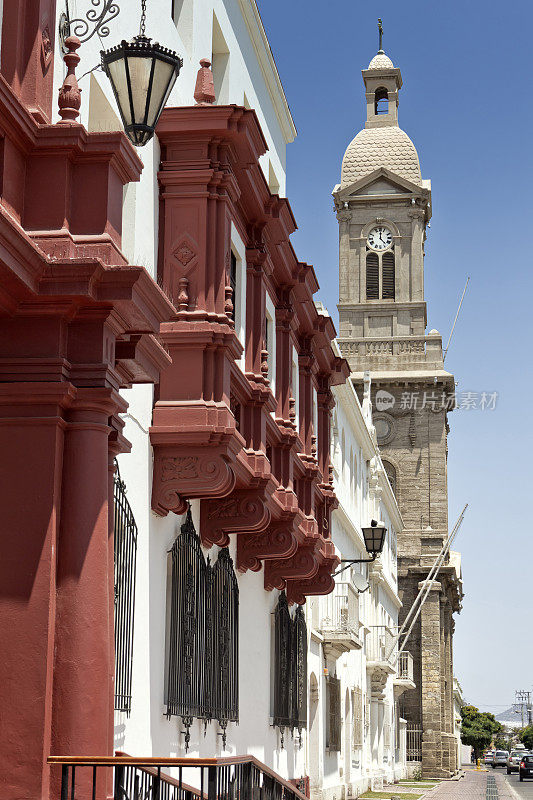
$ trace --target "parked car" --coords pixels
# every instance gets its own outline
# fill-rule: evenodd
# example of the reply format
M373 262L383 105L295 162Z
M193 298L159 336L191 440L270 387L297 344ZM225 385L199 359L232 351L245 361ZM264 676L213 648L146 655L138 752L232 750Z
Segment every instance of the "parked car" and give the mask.
M486 751L483 758L484 764L490 764L490 766L493 762L494 755L494 751L490 750Z
M533 778L533 755L529 754L527 755L523 755L519 765L519 780L522 781L526 778Z
M507 760L509 756L509 752L502 750L497 750L494 752L492 764L493 770L497 767L507 767Z
M510 753L507 760L507 774L510 774L515 771L518 772L520 762L523 756L528 753L523 749L513 749Z

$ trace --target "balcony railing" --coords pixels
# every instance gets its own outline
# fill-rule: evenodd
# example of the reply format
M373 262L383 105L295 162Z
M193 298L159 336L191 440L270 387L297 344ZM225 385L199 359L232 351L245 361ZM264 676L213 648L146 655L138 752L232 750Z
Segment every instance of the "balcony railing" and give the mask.
M366 653L367 661L393 664L396 656L395 638L391 630L388 626L380 625L382 626L371 626L366 638Z
M108 796L107 787L112 787L112 800L210 800L287 800L307 800L305 795L253 756L246 755L228 758L139 758L127 756L93 758L52 756L48 758L48 764L61 766L61 787L57 800L99 800ZM177 770L177 777L173 777L163 771L163 767ZM193 782L194 786L183 781L184 773L187 780Z
M339 653L358 648L362 646L359 636L359 605L358 594L351 582L347 581L337 582L332 593L321 599L321 617L319 623L319 628L324 638L324 644Z
M359 609L358 594L353 585L349 581L336 583L333 592L323 598L323 610L321 626L321 631L352 632L358 635L359 625Z
M413 673L413 658L410 652L404 651L400 655L398 661L398 679L408 681L414 682Z

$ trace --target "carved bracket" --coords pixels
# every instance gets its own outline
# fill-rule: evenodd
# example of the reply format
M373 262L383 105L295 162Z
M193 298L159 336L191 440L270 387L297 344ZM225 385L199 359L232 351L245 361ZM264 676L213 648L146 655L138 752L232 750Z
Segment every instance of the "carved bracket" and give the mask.
M284 521L271 523L267 530L259 534L245 534L237 539L237 567L239 571L244 572L249 569L253 571L260 571L263 560L287 559L295 553L297 548L297 540L290 522Z
M371 692L372 697L378 699L383 699L388 676L392 670L388 670L377 666L372 668L370 672Z
M235 490L231 495L220 500L205 500L201 506L201 539L204 546L209 547L214 544L224 547L229 545L229 533L251 534L255 536L267 527L270 521L270 512L264 499L260 495L257 486L250 489Z
M287 580L286 592L289 602L297 603L301 605L305 603L306 596L317 595L326 595L331 593L334 589L335 583L332 573L338 563L338 559L328 559L319 569L316 575L311 578L303 580Z
M152 495L152 510L163 517L170 511L182 515L187 507L187 500L193 498L207 498L224 497L233 490L235 483L235 475L230 466L226 448L205 448L201 447L193 448L177 446L174 451L172 447L163 449L155 448ZM173 453L179 451L179 456Z
M264 586L266 590L279 589L284 589L288 580L293 579L313 577L318 572L319 564L315 552L315 546L303 546L298 548L295 554L289 558L270 561L265 562Z

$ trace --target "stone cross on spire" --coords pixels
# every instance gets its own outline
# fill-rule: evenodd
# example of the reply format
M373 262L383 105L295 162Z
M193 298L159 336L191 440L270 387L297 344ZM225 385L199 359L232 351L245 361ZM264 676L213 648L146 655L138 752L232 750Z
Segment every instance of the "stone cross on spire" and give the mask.
M379 17L378 19L378 23L379 41L379 53L383 53L382 45L383 31L382 21Z

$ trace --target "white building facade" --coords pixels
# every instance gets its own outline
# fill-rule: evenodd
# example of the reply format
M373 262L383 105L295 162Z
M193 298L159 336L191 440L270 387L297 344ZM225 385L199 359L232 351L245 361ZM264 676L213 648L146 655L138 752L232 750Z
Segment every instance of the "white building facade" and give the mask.
M337 576L335 590L331 595L309 600L312 624L309 660L310 703L309 712L309 755L311 796L319 798L355 797L370 788L378 788L406 777L406 724L400 717L397 700L404 690L414 687L411 655L405 651L396 663L399 600L397 588L397 536L403 527L402 519L377 446L370 402L370 382L366 382L363 408L350 381L334 389L335 405L333 414L332 455L335 488L339 503L332 516L332 537L341 559L368 559L361 529L370 525L372 519L383 522L387 531L383 552L373 563L347 565Z
M155 514L152 501L153 452L150 435L157 392L151 384L121 390L129 409L121 415L131 452L118 455L117 496L133 522L135 558L130 594L121 611L129 621L128 641L119 644L131 675L117 690L123 698L114 717L114 751L139 756L207 758L250 754L315 797L356 796L369 787L405 777L405 727L397 711L398 694L413 685L407 657L395 665L394 638L398 622L396 539L403 523L377 448L368 392L362 409L350 382L334 387L332 486L325 475L321 484L324 494L336 492L340 503L332 513L330 539L341 559L367 558L361 531L373 519L382 520L388 532L383 554L373 564L356 566L339 573L333 593L307 600L300 613L276 583L265 589L265 566L239 571L238 537L231 536L227 545L206 545L196 538L202 527L201 500L193 498L186 513ZM148 4L147 34L182 55L184 64L167 106L192 107L200 58L211 60L217 105L255 110L266 148L258 159L271 197L285 197L286 148L296 132L255 0L161 0ZM229 604L238 596L238 609L232 618L234 647L227 657L233 660L235 713L221 719L179 713L179 691L173 696L172 667L187 669L196 662L187 649L176 651L175 625L183 623L184 606L176 604L174 592L180 564L179 545L186 537L196 540L195 567L210 585L224 573ZM158 279L161 148L156 135L139 153L144 166L139 182L126 184L123 197L121 251L129 263L143 266L152 277ZM291 393L287 424L303 441L304 468L317 472L321 446L319 392L303 379L307 354L293 346L290 351ZM82 91L81 122L89 132L121 130L120 119L108 80L96 67L100 59L100 42L93 36L80 49L79 85ZM263 379L273 399L282 393L280 302L267 290L264 300L265 321ZM231 252L238 266L232 299L236 337L244 351L249 344L247 273L247 247L237 226L231 223ZM284 629L304 638L298 675L308 679L287 694L279 661ZM138 32L139 3L123 0L118 17L110 22L111 39L129 39ZM58 2L56 27L62 13L74 20L87 14L84 0ZM59 89L65 77L60 41L56 41L55 90ZM187 611L192 622L203 612L197 592ZM316 279L306 272L302 281L310 295L315 291ZM304 417L313 420L304 438ZM288 701L288 722L282 712L284 698ZM331 322L319 321L333 337ZM245 353L239 362L245 374ZM333 360L343 361L335 350Z

